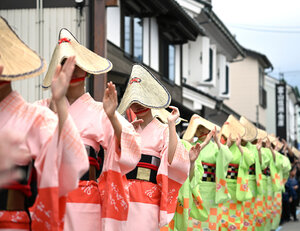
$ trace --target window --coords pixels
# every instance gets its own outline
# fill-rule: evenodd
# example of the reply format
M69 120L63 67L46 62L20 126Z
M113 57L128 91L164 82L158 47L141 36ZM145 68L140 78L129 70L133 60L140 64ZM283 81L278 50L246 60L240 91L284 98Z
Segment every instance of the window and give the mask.
M207 82L211 82L213 78L213 64L214 66L213 59L213 50L211 47L209 50L209 78L204 81Z
M135 17L128 16L124 16L124 43L123 45L125 53L131 57L137 62L142 62L143 58L143 23L142 19Z
M259 68L259 105L264 108L268 107L267 106L267 93L265 89L264 88L264 72L262 68Z
M175 80L175 46L171 44L165 39L161 37L160 42L160 71L166 79L167 78L170 82L174 82Z
M225 70L225 91L221 94L227 95L229 92L229 69L228 65L226 65Z
M168 77L170 81L174 82L175 80L175 46L173 45L169 45L168 48L169 57L168 58L169 70Z

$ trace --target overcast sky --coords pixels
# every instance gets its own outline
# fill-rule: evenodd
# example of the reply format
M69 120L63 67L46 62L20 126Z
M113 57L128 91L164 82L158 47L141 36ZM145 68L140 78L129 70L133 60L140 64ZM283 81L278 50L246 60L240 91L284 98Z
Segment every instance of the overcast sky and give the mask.
M228 28L236 37L237 41L244 47L253 50L257 51L266 55L273 65L274 69L270 75L276 77L279 72L284 72L284 77L291 85L300 87L300 1L298 0L212 0L213 10Z

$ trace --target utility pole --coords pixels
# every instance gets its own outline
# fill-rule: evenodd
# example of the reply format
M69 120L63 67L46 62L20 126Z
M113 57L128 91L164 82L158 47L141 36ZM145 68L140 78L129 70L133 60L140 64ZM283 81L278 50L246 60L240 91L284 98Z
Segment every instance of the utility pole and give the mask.
M91 0L92 3L90 12L92 13L92 31L91 36L92 36L94 52L101 56L105 58L107 57L107 24L106 11L106 7L111 6L119 6L119 0ZM92 84L92 90L93 96L96 101L102 101L107 82L107 73L99 75L95 75Z

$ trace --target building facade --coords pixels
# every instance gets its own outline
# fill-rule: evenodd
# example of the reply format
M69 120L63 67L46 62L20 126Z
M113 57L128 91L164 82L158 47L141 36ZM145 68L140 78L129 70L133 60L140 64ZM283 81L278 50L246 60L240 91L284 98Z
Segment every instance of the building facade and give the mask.
M271 63L266 56L262 54L248 49L244 49L246 54L246 58L242 61L234 62L230 64L230 89L231 91L230 98L225 100L225 104L241 115L245 116L247 118L259 127L265 129L266 127L266 120L267 96L265 88L265 73L273 68Z

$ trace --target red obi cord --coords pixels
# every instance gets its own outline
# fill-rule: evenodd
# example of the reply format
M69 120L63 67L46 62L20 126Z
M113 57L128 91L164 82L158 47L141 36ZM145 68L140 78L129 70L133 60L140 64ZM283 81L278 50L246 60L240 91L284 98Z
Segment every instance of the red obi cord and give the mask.
M93 157L89 157L89 161L90 165L95 166L98 171L100 170L100 166L98 161L94 158Z
M158 167L155 165L143 162L139 162L137 165L137 167L142 167L150 169L157 171L158 171Z

